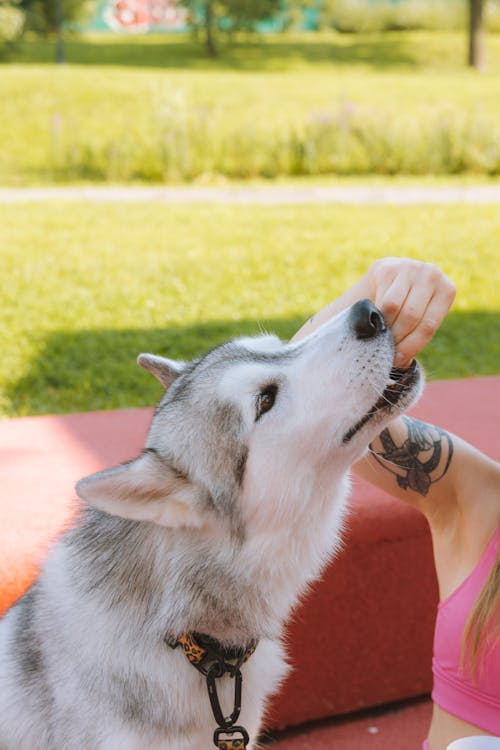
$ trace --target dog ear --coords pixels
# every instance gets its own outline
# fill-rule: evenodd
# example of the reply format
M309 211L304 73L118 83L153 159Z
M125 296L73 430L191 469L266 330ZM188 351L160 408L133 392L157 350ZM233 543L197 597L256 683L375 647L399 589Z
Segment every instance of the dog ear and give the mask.
M145 451L141 456L130 462L89 476L80 480L75 487L79 497L91 505L109 514L129 519L152 522L172 528L182 527L201 527L203 522L195 507L199 497L200 489L151 452Z
M142 353L137 357L137 362L140 366L149 371L161 382L163 386L167 389L176 378L182 373L186 366L184 362L173 360L150 354Z

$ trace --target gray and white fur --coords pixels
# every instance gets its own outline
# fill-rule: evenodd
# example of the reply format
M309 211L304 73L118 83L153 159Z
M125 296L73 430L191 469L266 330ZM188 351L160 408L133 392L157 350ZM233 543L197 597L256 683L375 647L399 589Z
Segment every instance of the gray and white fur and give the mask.
M201 358L187 364L142 354L138 362L156 376L167 389L155 412L143 452L135 460L83 479L76 486L82 504L75 524L53 546L34 585L0 620L0 750L203 750L210 747L215 726L203 677L191 666L180 649L174 650L164 641L168 632L202 631L225 644L240 646L258 639L257 651L243 667L243 697L240 721L252 738L249 748L254 750L266 701L288 671L281 639L283 624L298 599L339 546L348 489L348 470L389 420L417 399L421 379L418 368L398 384L392 378L393 340L378 311L366 301L353 306L298 343L283 343L273 336L239 339L219 346ZM220 693L222 706L232 707L233 683L226 675Z

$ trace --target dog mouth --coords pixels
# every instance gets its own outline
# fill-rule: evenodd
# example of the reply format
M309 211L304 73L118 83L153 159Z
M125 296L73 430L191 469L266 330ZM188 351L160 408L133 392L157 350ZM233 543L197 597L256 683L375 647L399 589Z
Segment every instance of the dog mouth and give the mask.
M400 370L396 368L392 368L389 375L389 381L382 394L375 403L363 417L347 431L343 437L342 442L346 444L377 414L381 412L390 413L391 409L398 404L402 397L410 392L417 383L420 376L420 367L415 359L408 370Z

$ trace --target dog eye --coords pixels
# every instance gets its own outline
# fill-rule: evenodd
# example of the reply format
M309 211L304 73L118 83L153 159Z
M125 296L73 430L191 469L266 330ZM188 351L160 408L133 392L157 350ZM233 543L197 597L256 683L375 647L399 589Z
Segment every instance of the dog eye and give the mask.
M256 401L256 421L266 412L268 412L273 406L275 402L278 389L276 385L273 384L265 387L260 393Z

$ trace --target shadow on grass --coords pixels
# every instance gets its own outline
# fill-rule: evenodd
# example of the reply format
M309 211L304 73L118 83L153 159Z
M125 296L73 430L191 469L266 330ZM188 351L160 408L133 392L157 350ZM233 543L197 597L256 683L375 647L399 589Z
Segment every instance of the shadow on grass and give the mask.
M379 69L398 67L416 67L418 63L404 39L397 34L387 33L345 38L332 35L331 40L318 41L314 36L305 37L300 40L274 37L220 44L220 56L215 60L207 56L202 41L196 42L186 35L175 36L155 35L132 38L114 37L110 35L95 36L90 38L70 37L65 41L65 57L67 63L78 65L108 65L141 68L150 68L269 72L289 69L297 65L310 64L355 65L359 64ZM50 41L34 38L21 42L11 57L12 61L20 63L54 63L55 45Z
M50 333L44 341L38 357L33 361L27 374L6 388L6 398L11 405L10 414L29 414L62 413L137 406L151 406L161 397L161 388L153 377L135 364L136 356L143 351L181 359L192 359L225 340L242 335L254 335L265 329L288 339L304 320L298 319L262 321L260 325L254 320L206 322L188 326L175 326L158 329L106 330Z
M150 352L179 359L191 359L227 339L241 335L253 335L265 330L287 339L302 325L302 317L264 320L216 321L186 326L176 326L154 329L55 332L48 335L37 359L32 362L29 373L7 387L6 392L10 415L25 414L61 413L153 405L161 395L161 389L155 379L134 364L139 352ZM467 312L451 312L438 334L420 357L429 379L445 379L496 374L500 373L500 312L481 311Z

